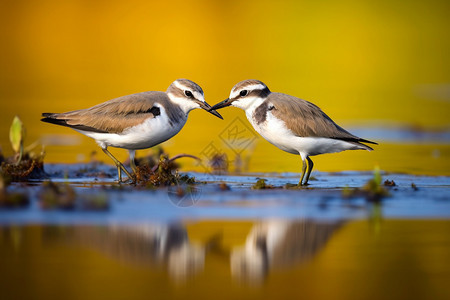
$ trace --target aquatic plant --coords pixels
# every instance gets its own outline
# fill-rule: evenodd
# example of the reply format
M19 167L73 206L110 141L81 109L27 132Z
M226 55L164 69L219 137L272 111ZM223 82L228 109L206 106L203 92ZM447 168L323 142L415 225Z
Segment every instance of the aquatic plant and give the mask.
M378 202L382 199L390 195L386 189L382 184L382 180L381 171L377 165L374 170L373 177L369 180L367 182L363 187L359 188L353 188L345 187L342 191L342 198L351 198L361 196L365 197L367 201L374 202ZM384 185L394 184L396 183L388 181Z
M0 161L1 162L0 171L1 175L8 178L13 181L25 181L31 178L42 178L46 176L44 170L43 164L44 152L37 154L31 151L38 143L34 143L27 148L24 148L25 128L22 122L18 116L16 116L13 121L10 130L10 138L11 146L14 152L14 155L5 159L4 156Z
M363 187L362 189L365 194L366 199L370 201L378 201L387 196L389 196L389 192L383 187L382 182L382 178L380 168L376 165L374 172L373 178L368 181Z
M22 122L18 116L16 115L14 118L11 126L9 135L11 144L13 150L16 154L17 158L16 165L20 164L22 158L23 152L23 141L25 134L25 129Z

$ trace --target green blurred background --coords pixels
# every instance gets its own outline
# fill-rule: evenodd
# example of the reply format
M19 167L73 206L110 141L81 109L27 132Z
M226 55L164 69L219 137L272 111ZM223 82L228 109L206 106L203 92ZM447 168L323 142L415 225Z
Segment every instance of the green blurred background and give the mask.
M172 81L178 78L188 78L203 86L207 102L213 104L226 98L232 86L240 80L255 78L264 81L272 91L284 92L316 103L340 125L351 128L365 126L407 127L423 130L448 130L450 122L450 1L153 1L46 1L23 1L1 0L0 5L1 62L0 85L0 143L5 154L11 154L7 132L14 115L18 114L27 128L26 145L44 137L47 162L70 162L89 161L92 150L99 150L93 141L69 129L39 122L41 112L60 112L89 107L118 96L150 90L165 90ZM323 171L370 170L376 165L387 171L450 175L450 143L396 143L379 140L380 144L374 152L354 151L317 157L315 169ZM217 137L237 115L246 122L243 111L235 108L222 110L224 122L200 110L193 111L184 129L164 146L171 154L186 153L197 155L212 141L232 158L233 154ZM245 155L250 158L248 171L300 171L300 157L283 152L259 137ZM125 150L112 150L122 160L127 154ZM183 169L199 169L196 165L186 161ZM97 158L109 162L108 158L99 154Z

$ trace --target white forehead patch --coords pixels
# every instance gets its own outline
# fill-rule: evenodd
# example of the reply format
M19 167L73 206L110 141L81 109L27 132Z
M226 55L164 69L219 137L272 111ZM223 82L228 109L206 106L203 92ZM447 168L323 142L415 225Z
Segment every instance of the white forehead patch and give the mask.
M240 91L244 90L248 90L249 92L253 90L262 90L266 88L266 86L262 84L252 84L250 85L244 86L239 89L232 89L231 93L229 98L232 99L238 96L240 92Z
M203 99L203 97L204 97L202 93L198 92L190 87L184 85L178 81L175 81L174 84L177 88L183 91L188 90L192 92L198 100L199 99Z
M185 90L187 87L182 84L178 81L175 81L174 84L177 88L181 90Z

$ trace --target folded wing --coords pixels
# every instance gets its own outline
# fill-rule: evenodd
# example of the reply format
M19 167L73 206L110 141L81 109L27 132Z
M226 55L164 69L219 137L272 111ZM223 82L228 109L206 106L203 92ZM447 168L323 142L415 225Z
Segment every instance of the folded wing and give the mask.
M369 150L373 148L360 143L378 144L374 142L360 138L350 133L338 125L318 107L312 103L289 95L277 93L272 93L269 97L268 101L274 106L271 109L272 114L276 117L285 120L286 126L295 134L300 137L321 137L341 140L357 144L364 147Z
M162 92L155 92L151 91L121 97L99 104L90 108L63 113L43 113L41 121L68 127L79 130L86 131L104 133L121 133L126 129L137 125L149 118L154 118L160 115L161 112L159 106L155 106L156 103L163 104L168 103L169 100L166 94Z

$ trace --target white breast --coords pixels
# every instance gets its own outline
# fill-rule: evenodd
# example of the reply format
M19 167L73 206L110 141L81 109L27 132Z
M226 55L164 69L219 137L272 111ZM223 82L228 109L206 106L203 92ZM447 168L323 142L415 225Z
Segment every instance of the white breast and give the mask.
M284 151L294 154L300 154L303 160L308 156L312 156L327 153L331 153L354 149L362 149L354 144L340 140L321 137L300 137L294 134L291 130L287 128L284 121L275 117L270 111L267 111L266 120L258 124L253 116L253 113L256 107L252 107L246 110L246 116L257 132L272 144Z
M123 132L119 134L113 133L100 133L81 131L80 132L96 140L100 147L104 148L108 146L135 150L149 148L159 144L169 139L178 133L182 128L186 122L187 118L179 119L177 123L173 122L169 122L169 119L163 107L160 107L161 114L153 118L149 118L142 123L138 125L128 128Z
M297 137L286 127L284 122L274 117L270 111L267 112L266 120L258 125L253 116L254 109L249 108L246 113L247 118L259 134L268 141L279 148L287 152L295 154L299 154L299 152L293 144L293 139Z

